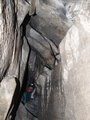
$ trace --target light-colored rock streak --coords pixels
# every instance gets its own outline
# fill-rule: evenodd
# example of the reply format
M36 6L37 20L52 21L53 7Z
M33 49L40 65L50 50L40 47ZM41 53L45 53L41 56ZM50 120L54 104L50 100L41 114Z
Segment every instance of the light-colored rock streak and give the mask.
M66 102L65 115L65 120L90 120L90 17L85 14L87 13L81 12L76 18L76 20L74 24L70 30L68 32L65 38L61 43L60 48L62 64L62 71L63 83L65 95Z
M2 83L0 85L0 120L5 120L7 113L7 112L9 109L12 101L13 95L15 91L16 85L15 79L14 78L10 78L6 77L7 78L3 79Z

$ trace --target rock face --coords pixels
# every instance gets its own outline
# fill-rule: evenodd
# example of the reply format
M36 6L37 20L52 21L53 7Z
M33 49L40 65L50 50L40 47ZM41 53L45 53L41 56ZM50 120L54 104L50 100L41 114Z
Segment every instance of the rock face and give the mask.
M90 0L87 0L87 2L79 0L35 0L37 1L31 0L1 0L0 3L0 120L33 120L90 120L90 102L89 104L90 98L90 73L90 40ZM27 85L31 79L34 79L36 96L36 102L34 98L31 105L30 101L25 105L22 101L23 94L26 90ZM27 110L28 105L32 106L31 107L29 113ZM36 106L35 113L37 114L33 114L35 106ZM61 59L59 58L61 53Z
M89 120L90 118L90 113L89 115L90 107L90 69L90 48L90 19L89 14L87 15L88 14L84 11L82 11L76 18L76 19L73 25L67 33L67 34L63 40L60 45L61 60L62 72L62 78L63 88L65 96L65 120Z
M21 34L22 32L20 26L18 29L17 12L17 2L15 1L5 0L1 0L0 3L0 97L1 95L0 102L0 120L8 119L12 119L11 112L13 112L16 107L18 103L18 101L20 89L22 86L22 81L24 74L26 65L29 52L29 49L26 41L23 40L24 45L22 47L22 41ZM15 97L17 97L17 100L15 100ZM15 114L13 113L12 113L13 115Z
M7 77L9 78L4 78L2 84L0 86L0 120L2 120L6 118L7 112L8 111L10 106L12 102L12 98L14 94L14 92L16 88L16 83L14 78L13 78ZM10 115L9 118L10 120Z
M20 33L17 30L17 19L15 24L15 6L13 6L14 2L13 1L10 5L10 0L4 1L6 0L1 0L0 3L0 97L0 120L4 120L9 112L10 112L9 110L10 106L12 110L14 106L14 104L12 98L13 98L15 91L17 88L17 84L16 79L18 76L18 72L19 68L18 64L20 59L19 60L20 46L20 40L18 36L17 38L17 33ZM17 52L16 50L17 48ZM8 119L10 119L9 117ZM9 116L10 118L10 115Z
M49 100L49 102L48 106L45 120L51 120L49 119L54 120L65 120L64 115L65 117L65 97L63 92L62 85L61 72L60 74L61 70L61 65L59 64L56 66L55 67L53 70L52 75L51 79L52 77L51 82L51 92Z

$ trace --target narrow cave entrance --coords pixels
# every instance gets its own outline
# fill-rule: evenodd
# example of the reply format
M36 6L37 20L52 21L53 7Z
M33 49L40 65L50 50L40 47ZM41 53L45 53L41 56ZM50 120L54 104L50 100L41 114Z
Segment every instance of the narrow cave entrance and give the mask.
M44 120L52 119L53 116L51 111L55 112L54 111L54 104L53 100L55 101L56 98L53 98L59 93L60 93L57 97L59 101L58 96L61 94L59 91L59 88L61 88L61 84L59 76L59 68L58 64L60 60L60 56L58 47L59 41L60 40L57 34L56 34L58 30L56 29L57 25L53 22L50 26L47 21L50 20L50 16L48 16L49 18L44 20L43 16L40 17L40 21L42 21L42 32L39 28L40 26L40 22L36 23L39 18L38 14L37 16L37 20L33 22L33 18L32 20L32 24L30 24L30 21L33 16L34 15L30 16L28 14L22 17L25 17L23 23L18 26L18 23L14 23L16 28L13 29L16 29L15 33L16 41L13 40L15 38L12 38L12 41L14 41L15 42L15 47L13 42L12 43L10 47L13 48L11 56L9 54L9 56L11 60L9 73L13 78L15 82L14 84L12 83L16 88L12 89L13 93L8 100L5 92L5 98L7 101L11 100L11 101L7 103L11 104L6 106L7 107L9 111L4 110L5 112L4 117L9 120L14 120L15 117L15 120ZM11 30L12 35L8 37L14 36L14 34ZM44 29L43 26L43 21L45 24ZM7 48L9 48L9 46L7 43ZM38 29L36 30L37 25L38 25ZM11 24L12 25L14 24L12 21ZM13 54L15 58L12 58ZM10 42L11 42L11 37L9 41ZM16 21L19 22L17 20L13 21L16 22ZM8 21L9 22L14 20L12 20ZM13 65L14 66L16 67L14 69ZM5 72L6 76L8 75ZM35 18L36 14L34 14ZM11 47L13 46L16 48ZM35 26L32 25L36 24L35 25ZM9 63L8 60L7 63ZM17 79L18 83L16 81ZM7 90L6 87L5 90ZM11 16L11 11L10 14ZM7 68L6 71L7 73ZM24 75L25 72L25 77ZM17 88L18 85L18 90Z
M16 117L15 120L42 120L45 116L46 111L48 103L49 103L49 99L51 90L51 81L52 69L54 66L55 61L54 58L55 57L52 48L53 47L49 45L51 44L49 43L38 33L33 29L31 28L27 30L26 30L30 20L30 16L27 14L22 25L23 26L22 29L23 30L22 37L26 41L30 51L28 57L28 59L25 71L21 93L21 98L18 110L17 111ZM29 41L26 37L26 32L28 32L30 30L32 36L30 37L34 38L33 40L37 42L37 41L40 42L41 40L41 46L39 46L43 48L44 49L36 48L32 45L31 41ZM47 50L48 50L50 55L50 52L53 57L49 59L48 56ZM42 46L43 40L46 45L44 47L43 44ZM42 57L45 56L46 58ZM45 53L46 55L46 56L44 55ZM25 50L26 52L26 47ZM46 49L46 53L45 51ZM59 55L58 53L57 55ZM37 40L38 39L40 40ZM52 64L49 64L50 63Z
M27 40L25 39L28 45L30 51L28 57L27 64L25 69L25 73L24 75L22 87L21 94L20 102L19 107L17 111L16 117L15 120L19 120L20 118L20 120L24 119L29 120L38 120L40 105L40 99L41 93L40 93L41 91L39 86L36 81L36 80L38 76L37 74L40 74L42 67L41 69L42 63L42 62L39 56L40 55L35 55L37 54L35 50L33 50ZM29 14L27 14L22 24L22 39L25 38L26 32L26 27L30 20L30 18Z
M51 73L52 73L51 69L50 69L45 66L44 67L44 62L43 60L35 51L31 50L30 55L28 60L25 74L23 84L22 91L22 95L20 104L17 112L16 119L17 120L21 119L22 120L22 119L31 120L37 120L41 119L42 120L46 112L47 106L49 102L49 100L51 89Z

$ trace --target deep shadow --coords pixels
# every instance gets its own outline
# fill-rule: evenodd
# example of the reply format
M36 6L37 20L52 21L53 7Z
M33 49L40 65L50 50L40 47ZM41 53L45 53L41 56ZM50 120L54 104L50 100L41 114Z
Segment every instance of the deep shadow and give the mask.
M15 79L16 83L16 87L13 97L11 105L8 112L7 116L5 120L9 120L7 119L11 116L10 120L14 120L16 116L16 112L17 112L19 105L21 101L22 96L26 88L28 77L28 66L27 68L28 64L27 63L25 73L23 80L22 88L20 88L20 83L18 79L16 77Z
M20 25L23 26L23 30L22 35L25 36L26 32L26 26L29 22L31 17L30 18L29 14L27 14L22 24Z
M13 97L10 108L9 109L8 113L5 120L8 120L10 116L12 116L11 120L15 120L12 118L14 118L18 105L19 98L20 92L20 83L18 79L16 77L15 79L16 83L16 87Z

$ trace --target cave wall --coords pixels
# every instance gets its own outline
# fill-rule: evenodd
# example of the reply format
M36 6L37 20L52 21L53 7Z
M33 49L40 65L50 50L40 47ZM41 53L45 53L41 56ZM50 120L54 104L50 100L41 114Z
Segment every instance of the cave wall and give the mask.
M89 0L87 2L75 1L74 2L70 1L65 1L64 6L67 11L63 17L62 14L58 14L56 5L64 7L60 4L52 4L56 1L53 0L53 2L49 1L49 5L53 5L47 7L50 8L46 10L46 4L42 4L41 11L38 6L37 16L32 16L31 20L26 28L26 36L22 37L22 27L20 26L24 18L27 13L30 6L26 2L23 14L22 14L21 10L16 16L17 10L14 5L15 5L14 1L10 3L10 0L6 2L5 0L0 2L0 82L1 80L0 87L0 96L1 94L0 103L0 120L5 120L5 118L9 120L14 118L11 116L16 116L16 120L23 120L27 119L27 112L24 107L21 103L17 112L17 115L13 108L16 110L18 100L15 99L21 97L20 91L22 87L23 79L26 66L27 63L30 68L31 75L34 68L35 72L35 77L37 85L38 92L40 96L39 102L40 102L38 118L40 120L51 120L49 119L56 120L90 120L89 110L90 112L90 106L89 102L90 98L89 80L90 74L89 75L90 69L89 63L90 61L89 54L90 46L89 48L90 28L90 15ZM22 9L25 2L19 2L19 8ZM46 11L50 10L54 12L53 16ZM2 11L2 3L7 6ZM34 31L30 27L36 28L37 33L32 34L36 31ZM69 30L69 28L67 19L69 20L71 26ZM31 119L32 115L28 113L28 119ZM46 17L42 14L47 12ZM41 32L45 37L38 33L37 32ZM50 22L51 17L54 19ZM15 18L18 14L18 19ZM59 45L59 52L57 47ZM53 7L55 7L55 12L53 8ZM62 20L66 20L63 23ZM59 54L61 54L61 60ZM34 119L38 119L35 116ZM42 10L45 6L44 11ZM48 23L47 26L44 24ZM50 34L48 33L51 29ZM58 19L60 20L58 24ZM60 30L63 29L63 32ZM57 35L57 31L59 31ZM29 62L28 64L27 59Z
M90 86L89 88L90 82L90 56L89 50L90 52L90 26L89 28L90 20L89 14L88 16L85 11L82 11L77 17L74 24L73 25L67 33L67 34L63 41L61 42L60 47L61 56L62 60L61 59L62 73L62 77L63 85L65 96L65 104L66 102L65 109L65 119L70 120L84 120L82 119L89 120L90 118L90 113L89 115L90 107L89 101L90 99Z

